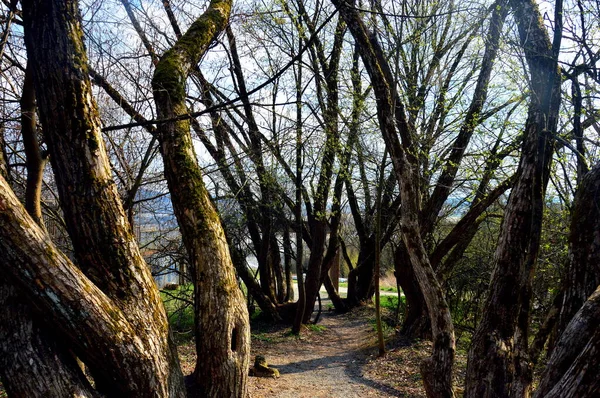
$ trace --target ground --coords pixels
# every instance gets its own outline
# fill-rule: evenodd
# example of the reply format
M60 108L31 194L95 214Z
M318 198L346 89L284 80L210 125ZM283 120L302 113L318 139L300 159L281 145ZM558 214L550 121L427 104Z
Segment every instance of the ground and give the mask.
M300 338L289 334L290 326L274 326L257 321L253 321L252 342L252 363L255 355L264 355L271 366L276 367L282 376L278 379L249 377L249 393L252 398L288 397L292 398L331 398L336 397L351 398L374 397L425 397L419 370L419 362L430 354L430 342L410 342L398 335L393 328L386 328L386 338L387 355L382 358L377 357L376 333L373 326L374 312L373 307L361 307L347 314L337 315L332 312L324 312L319 323L304 329ZM191 374L195 361L194 343L190 341L178 346L184 374ZM465 356L459 353L456 358L455 384L460 390L466 364ZM0 384L0 397L5 397Z
M324 398L339 397L348 398L371 397L425 397L419 370L420 361L430 355L430 342L409 342L397 335L393 329L388 329L387 353L384 358L378 358L376 335L372 322L374 316L372 307L362 307L348 314L336 315L331 312L324 313L319 323L304 330L300 338L290 335L290 327L270 326L254 322L252 336L252 363L256 354L265 356L270 366L277 368L282 376L278 379L249 377L250 398L282 397L299 398ZM185 373L190 373L194 363L193 345L181 345L180 351ZM457 381L463 378L465 362L464 356L457 355Z

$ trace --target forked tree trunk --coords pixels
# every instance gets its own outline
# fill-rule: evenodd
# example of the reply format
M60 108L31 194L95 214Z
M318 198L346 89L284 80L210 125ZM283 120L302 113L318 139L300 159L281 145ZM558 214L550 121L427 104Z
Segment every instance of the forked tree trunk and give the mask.
M219 217L206 189L193 146L189 119L160 124L158 128L158 137L167 180L175 212L190 261L195 291L195 328L196 348L198 356L194 373L194 380L201 396L214 397L244 397L247 393L247 376L249 361L249 318L243 295L238 286L225 235ZM157 65L152 83L159 119L170 119L187 114L185 85L188 76L220 32L224 30L228 20L232 4L232 0L212 0L206 12L197 19L171 49L164 54Z
M23 0L23 20L28 57L32 68L37 101L60 197L61 205L78 264L88 278L82 274L49 243L49 238L39 230L14 202L7 187L2 188L7 211L1 230L11 236L1 240L6 248L3 257L12 259L11 276L30 297L35 296L56 329L63 332L65 340L93 372L97 389L103 394L115 396L183 396L185 392L175 346L170 343L166 314L152 276L137 247L114 183L100 130L100 121L89 82L80 16L77 1L71 0ZM10 234L19 225L19 232Z
M550 135L555 130L560 100L560 78L553 49L535 2L531 0L511 0L510 5L513 9L529 67L532 92L524 135L524 140L516 181L509 198L494 259L494 268L488 297L484 307L482 319L475 333L469 354L465 392L465 398L527 395L531 378L531 368L528 353L528 332L529 300L533 273L539 247L545 190L554 145Z
M96 382L112 383L101 392L106 396L125 397L185 397L182 374L174 375L173 368L177 363L169 363L169 357L160 349L166 345L166 339L157 330L166 335L167 323L156 325L154 312L161 308L149 308L143 313L122 310L94 284L62 253L56 248L47 234L33 222L4 179L0 177L0 260L7 277L26 294L28 304L39 308L52 329L94 373ZM59 372L62 368L51 368Z
M421 236L419 224L419 172L412 136L414 132L408 122L403 104L396 92L393 76L380 46L369 32L359 16L357 10L338 0L332 0L354 37L359 52L369 74L377 102L377 116L385 143L390 155L399 184L402 201L401 229L403 241L406 247L415 275L425 299L430 315L433 339L432 357L424 361L421 367L424 384L428 397L453 397L452 376L455 348L454 330L448 305L428 258ZM403 139L401 144L398 135Z
M0 276L0 357L0 375L5 389L10 396L19 397L77 396L86 397L98 396L79 368L74 356L43 321L39 313L27 305L27 300L5 277ZM21 102L22 126L22 135L26 150L26 162L28 174L25 196L27 211L39 225L42 218L40 202L40 194L42 182L41 175L45 161L41 157L37 138L35 96L30 67L26 73ZM6 179L8 175L3 156L3 145L1 141L2 151L0 155L0 174Z

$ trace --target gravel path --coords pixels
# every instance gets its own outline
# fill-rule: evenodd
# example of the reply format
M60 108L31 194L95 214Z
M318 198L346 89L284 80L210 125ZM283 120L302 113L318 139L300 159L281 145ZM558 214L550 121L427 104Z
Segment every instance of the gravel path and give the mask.
M322 331L307 332L301 340L285 334L285 330L271 334L262 334L253 340L253 354L265 355L270 366L276 367L280 371L281 377L276 379L250 377L249 389L251 397L256 398L270 397L295 398L342 397L346 398L363 397L395 397L400 394L397 390L370 378L364 371L364 367L373 359L376 352L376 334L361 314L354 313L334 316L328 313L324 314L319 326L325 327Z

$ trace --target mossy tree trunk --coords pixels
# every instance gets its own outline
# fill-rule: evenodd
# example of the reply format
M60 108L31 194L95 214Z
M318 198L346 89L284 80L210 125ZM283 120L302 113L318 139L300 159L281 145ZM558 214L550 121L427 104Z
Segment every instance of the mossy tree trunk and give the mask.
M246 386L249 354L249 320L244 298L236 280L227 242L219 217L206 189L193 147L189 120L159 124L158 137L167 179L175 212L190 261L195 288L195 333L198 358L194 374L194 380L202 396L213 397L244 397L248 391ZM187 78L218 34L224 30L228 20L232 4L232 0L213 0L206 12L197 19L183 36L161 58L156 67L152 84L159 119L169 119L187 114L185 86Z
M93 373L97 390L102 394L114 396L151 396L178 397L186 394L174 344L170 343L167 318L157 288L136 244L113 181L108 159L100 131L100 123L88 76L87 61L77 0L29 0L23 2L23 19L28 58L31 65L38 106L66 224L73 245L76 262L83 274L49 243L49 237L35 225L14 200L9 188L2 186L4 209L2 222L3 262L9 265L9 277L43 309L49 321Z
M0 358L0 377L6 390L10 396L23 397L72 396L91 397L98 396L84 376L72 353L44 322L42 316L27 304L27 298L3 276L0 276ZM45 161L41 155L37 139L35 95L31 73L31 68L27 68L20 102L21 106L22 135L26 151L27 181L25 197L27 210L32 218L40 225L42 218L40 196L42 181L41 177ZM8 167L0 155L0 174L7 180L8 174Z

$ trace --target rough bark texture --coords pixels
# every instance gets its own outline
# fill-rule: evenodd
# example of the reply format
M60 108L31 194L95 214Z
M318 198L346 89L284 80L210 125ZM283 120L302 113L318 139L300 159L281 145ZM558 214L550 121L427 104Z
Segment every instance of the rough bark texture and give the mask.
M406 300L406 312L403 319L401 333L410 338L431 338L431 325L426 303L415 277L406 248L402 242L395 251L395 272L397 281L401 288Z
M0 352L0 377L7 392L13 397L27 397L70 396L91 397L98 396L82 373L73 354L43 321L39 313L26 304L28 300L6 278L0 276ZM40 202L41 182L44 161L41 156L36 136L35 97L30 68L26 73L21 101L22 125L22 133L26 154L27 177L26 194L26 209L39 226L42 218ZM0 156L0 175L6 178L8 173L4 161Z
M99 289L53 245L48 235L34 223L3 178L0 178L0 262L4 274L28 295L28 303L34 303L46 317L51 326L102 381L110 381L113 385L111 391L105 395L124 397L185 396L180 389L176 395L167 375L172 369L163 356L158 356L156 352L165 338L151 335L156 328L150 309L144 314L145 324L137 325L127 320L132 314L127 314ZM166 335L167 329L166 322L160 330Z
M68 338L78 349L77 354L91 369L99 392L115 396L182 396L185 392L175 348L169 341L168 324L161 299L150 272L139 251L122 207L116 187L112 179L108 160L100 130L100 123L88 76L87 62L77 1L68 0L45 1L30 0L23 2L23 18L28 57L31 63L38 106L55 175L61 204L77 262L89 280L72 268L51 245L42 241L47 238L34 229L22 215L4 221L8 229L20 224L37 244L37 248L9 246L16 262L12 271L30 296L40 289L25 269L30 268L29 274L43 273L48 303L46 308L53 320L60 319L66 324L56 326L69 332ZM89 325L94 332L76 328L78 323L90 322L95 317L98 325ZM61 265L47 270L39 270L40 264L56 262ZM28 240L14 239L11 244L21 245ZM40 263L26 264L28 257Z
M558 84L560 80L555 58L552 53L552 47L535 3L529 0L514 0L509 2L515 13L520 36L529 67L532 95L525 127L523 147L515 184L511 192L501 228L501 232L494 258L494 265L489 294L483 312L482 319L475 333L469 355L465 393L465 397L495 397L527 394L531 374L527 354L527 334L531 281L539 246L543 208L543 201L549 166L553 151L550 133L555 131L560 97Z
M574 315L600 283L600 164L596 166L584 176L575 197L569 239L569 262L564 284L565 288L562 307L560 315L557 333L560 336Z
M555 398L587 398L597 397L600 392L600 380L597 373L600 363L600 330L597 325L600 320L600 287L598 287L585 303L567 326L559 340L551 356L534 396L538 398L550 397Z
M194 381L201 396L214 397L244 397L248 393L246 384L249 361L249 320L245 301L237 283L225 235L215 208L204 185L201 172L194 152L189 120L161 124L158 128L158 136L167 179L175 212L190 261L195 288L195 335L198 358L194 374ZM185 84L188 76L215 38L226 26L231 9L231 0L213 0L205 13L198 18L176 44L162 56L156 68L152 84L159 118L168 119L187 113Z
M93 389L79 367L72 353L65 349L64 342L59 340L62 345L57 342L56 335L52 334L47 326L42 326L41 317L35 314L29 306L24 304L24 296L18 293L15 287L9 285L5 279L0 278L0 302L2 306L0 333L0 374L5 389L10 397L42 398L47 397L100 397L100 394Z
M419 225L419 185L418 166L412 139L414 132L406 117L404 106L396 92L392 73L381 49L374 36L370 35L356 10L337 0L332 0L353 35L362 59L369 74L377 102L377 116L387 149L390 155L399 184L402 201L401 228L403 241L406 246L416 278L423 293L429 312L432 326L433 344L432 357L424 361L421 367L425 389L429 397L453 397L452 376L455 348L454 330L448 305L428 258L421 236ZM401 146L398 136L402 138Z

